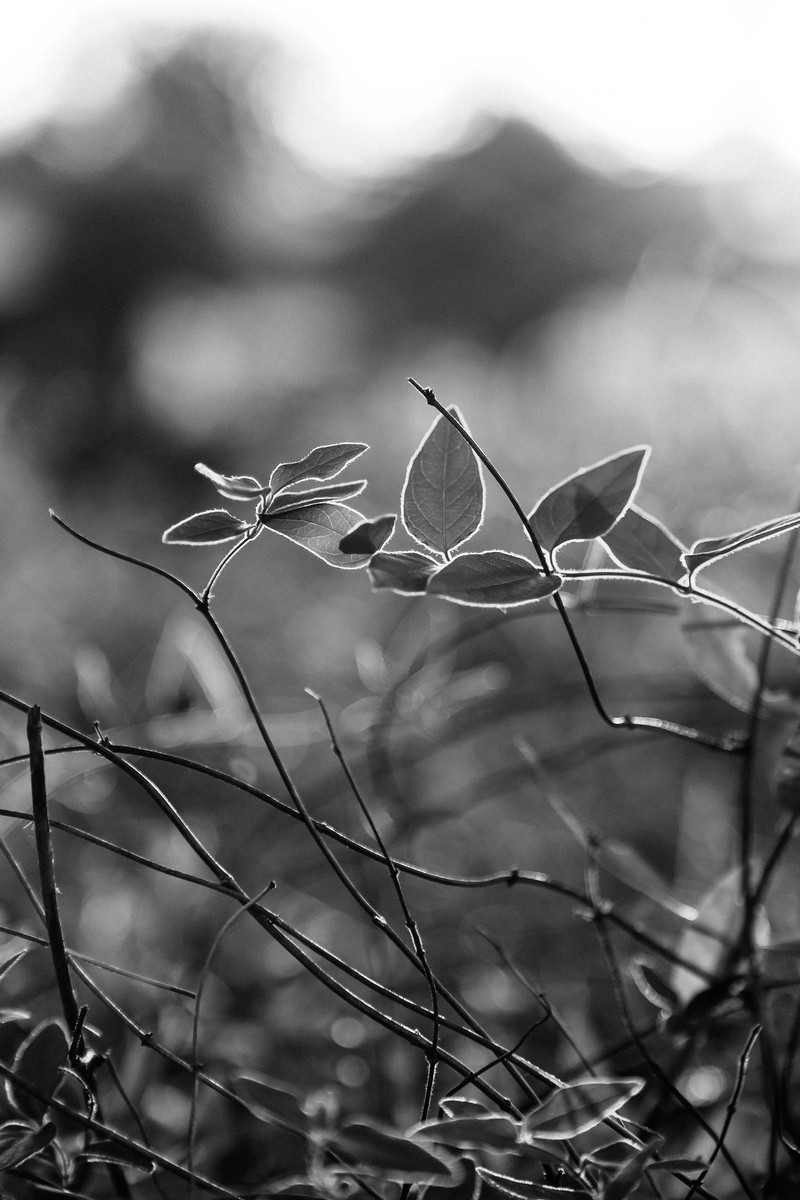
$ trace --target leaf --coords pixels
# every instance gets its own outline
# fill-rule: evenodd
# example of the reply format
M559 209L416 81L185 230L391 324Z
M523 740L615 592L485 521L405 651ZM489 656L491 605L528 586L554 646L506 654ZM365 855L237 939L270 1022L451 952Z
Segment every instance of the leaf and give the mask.
M406 1137L363 1123L354 1123L343 1126L328 1142L329 1148L357 1165L359 1173L378 1174L380 1178L387 1180L417 1182L451 1176L450 1168L444 1161Z
M644 1177L646 1169L653 1159L655 1144L649 1144L642 1147L626 1164L621 1167L607 1183L603 1195L604 1200L628 1200L633 1194Z
M439 1102L439 1106L448 1117L478 1117L488 1115L497 1115L490 1112L482 1101L470 1098L452 1096L442 1098Z
M750 713L759 684L758 668L747 652L747 629L742 623L712 605L697 602L690 605L681 620L681 629L691 666L697 675L715 694L740 711ZM760 698L763 711L788 715L800 713L800 701L787 691L777 691L765 688ZM774 647L773 659L779 648Z
M333 478L369 448L365 443L336 443L318 447L312 450L301 459L293 462L279 464L272 472L270 478L270 487L273 493L279 492L292 485L307 480L327 480Z
M482 524L484 509L484 487L479 463L470 446L445 417L441 416L434 423L423 439L407 468L402 494L402 520L409 534L422 545L448 557L456 547L475 534ZM447 410L464 424L458 409L452 407Z
M251 526L223 509L216 509L197 513L167 529L162 536L162 542L170 544L195 545L213 544L229 541L242 536Z
M228 499L242 502L253 501L269 493L269 488L264 488L256 478L247 476L229 476L215 472L203 463L197 463L194 470L210 480L221 495Z
M619 566L678 581L685 573L682 556L686 551L660 521L640 509L631 503L602 539L603 543L611 556Z
M697 541L683 556L689 581L691 583L698 571L711 563L738 551L767 540L800 527L800 513L795 513L788 516L763 523L724 537Z
M496 1172L479 1165L476 1169L476 1174L498 1192L515 1200L589 1200L591 1193L582 1187L574 1188L548 1185L543 1183L522 1179Z
M700 929L688 928L683 932L675 947L675 953L681 959L696 966L711 976L722 966L729 952L729 946L738 935L742 917L742 876L740 866L735 866L709 889L698 903L698 925L711 932L711 936ZM701 976L684 967L675 966L672 973L671 986L681 1004L685 1005L702 992L708 990L708 984Z
M621 1108L643 1088L643 1080L635 1078L622 1079L592 1079L565 1086L552 1093L544 1102L525 1117L523 1123L523 1136L525 1140L534 1139L558 1140L570 1138L591 1129Z
M151 1175L155 1171L155 1166L151 1159L144 1153L133 1147L107 1139L100 1139L91 1143L75 1157L87 1161L112 1163L125 1167L133 1168Z
M690 1158L663 1158L648 1165L647 1172L669 1171L673 1172L690 1173L706 1169L707 1164L704 1161Z
M436 572L428 583L428 592L457 603L470 606L506 608L533 602L556 592L561 587L562 579L558 574L546 575L527 558L499 550L460 554Z
M631 974L639 990L649 1002L658 1008L664 1015L670 1015L680 1004L680 998L671 986L661 976L657 969L648 961L640 957L632 959L631 968Z
M462 1149L476 1149L499 1153L506 1153L518 1144L518 1124L505 1115L492 1113L477 1116L467 1116L427 1121L413 1127L408 1134L412 1137Z
M551 553L559 546L571 541L591 540L607 533L624 512L636 493L644 466L650 454L650 446L638 446L609 457L568 477L545 494L538 502L529 518L544 549Z
M304 1131L308 1126L308 1119L303 1109L299 1095L285 1085L264 1075L253 1073L236 1075L232 1085L233 1090L238 1097L244 1101L248 1108L258 1119L268 1122L284 1122Z
M32 1131L14 1121L0 1127L0 1173L14 1169L46 1148L55 1138L57 1131L55 1124L47 1122L37 1129Z
M325 503L274 515L263 515L260 519L267 528L293 541L334 567L345 569L357 568L366 564L371 556L367 554L345 554L338 548L342 538L364 521L363 515L345 505Z
M439 565L436 561L417 551L405 552L379 552L372 557L367 568L373 590L390 589L402 594L421 594L427 590L428 581Z
M385 514L374 519L366 520L343 538L339 548L345 553L368 553L372 555L378 552L393 534L397 517L393 514Z
M343 500L351 498L363 492L367 483L366 479L351 482L325 485L302 492L285 491L271 500L264 515L269 515L287 511L294 511L314 504L323 503L334 500Z
M35 1028L17 1049L12 1067L14 1074L33 1088L41 1095L41 1099L30 1095L12 1079L7 1080L7 1093L12 1106L23 1115L39 1121L47 1110L49 1100L61 1079L61 1068L66 1066L69 1046L66 1035L60 1024L54 1021L44 1021Z
M697 911L677 899L661 876L641 855L634 847L625 842L610 838L601 838L594 845L591 852L596 863L629 887L652 900L684 920L693 921L697 919Z
M694 920L697 915L694 909L675 898L665 881L630 844L603 836L597 832L587 828L571 807L547 781L532 748L521 739L518 747L529 766L534 778L541 788L550 806L563 822L577 842L597 864L628 886L686 920Z
M476 1189L476 1179L475 1164L470 1158L464 1157L456 1161L453 1165L454 1173L460 1170L461 1174L460 1180L453 1187L450 1180L443 1184L433 1184L427 1187L424 1193L425 1200L474 1200Z
M793 814L800 814L800 727L796 726L790 736L786 738L770 775L771 791L781 808Z
M0 965L0 978L2 978L9 970L29 953L29 950L24 949L12 955Z

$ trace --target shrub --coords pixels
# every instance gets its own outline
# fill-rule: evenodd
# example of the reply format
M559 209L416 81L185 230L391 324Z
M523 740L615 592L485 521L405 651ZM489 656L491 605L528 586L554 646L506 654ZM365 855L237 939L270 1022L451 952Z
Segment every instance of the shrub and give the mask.
M27 750L5 760L29 770L39 892L6 842L1 845L42 931L21 920L4 931L30 946L47 946L55 990L33 968L30 950L13 948L0 970L23 1004L52 1005L39 1021L17 1007L3 1010L5 1100L0 1145L3 1196L181 1194L485 1198L788 1196L797 1181L796 1051L800 1035L795 942L773 932L791 910L781 898L798 823L798 710L790 694L768 686L777 655L792 663L798 652L798 619L782 617L800 520L797 513L687 547L635 502L650 448L633 446L574 473L527 509L468 430L460 414L414 383L437 416L405 472L400 517L411 547L386 550L399 522L393 513L368 519L348 505L367 485L337 478L369 448L361 442L324 446L272 470L267 483L198 466L213 488L245 517L218 506L169 527L163 541L181 546L232 543L202 588L56 522L85 545L160 576L194 606L219 650L284 792L277 797L235 770L70 726L26 701L0 692L6 707L27 714ZM594 724L618 744L672 742L734 765L736 848L728 870L691 906L636 843L588 821L556 783L552 760L479 707L474 737L487 726L516 782L545 800L581 857L583 885L513 864L485 873L468 871L470 853L482 864L486 846L439 841L434 867L404 852L424 845L431 810L413 811L396 758L411 752L396 728L426 706L431 674L477 636L502 632L514 618L548 614L561 626L592 708ZM279 533L338 569L366 569L374 589L479 609L394 674L383 671L366 719L367 756L354 768L325 701L314 694L341 780L323 782L350 810L347 820L321 819L311 808L213 608L213 588L232 561L268 532ZM115 856L149 879L135 903L169 922L173 882L197 897L184 926L186 966L197 970L193 988L154 979L68 948L56 875L70 860L54 848L53 831L99 856ZM682 631L702 679L744 714L744 729L720 730L652 715L612 715L577 623L588 612L610 615L652 609L682 617ZM146 799L187 852L180 867L162 864L125 818L128 845L52 818L44 765L55 756L93 757ZM338 890L321 901L332 921L305 921L298 907L271 904L296 877L288 839L250 847L249 864L285 874L246 888L228 864L248 825L184 816L156 772L168 769L186 792L206 784L235 805L249 797L276 815L275 829L297 824L312 847L315 883L330 878ZM595 942L611 993L601 1021L614 1035L611 1044L582 1047L588 1027L574 1030L583 990L565 1017L516 948L554 928L588 970ZM258 973L263 938L289 967L296 1042L264 1054L252 1017L237 1027L234 974L247 986ZM769 614L756 613L697 582L707 567L782 534L786 546ZM516 909L503 902L469 969L453 982L452 931L437 932L440 917L487 893L522 899ZM443 773L458 772L463 732L452 723L477 696L497 706L501 692L468 670L437 691L438 715L451 739ZM519 522L529 549L464 549L484 524L486 473L496 482ZM350 1056L351 1099L327 1079L323 1044L332 1026L340 1049L370 1045L370 1057ZM514 988L515 1036L501 1018L487 1022L480 995L487 954L494 965L488 982ZM481 833L505 853L504 829L490 801ZM592 732L581 749L565 742L566 757L607 752ZM263 1073L264 1059L281 1060L281 1079ZM773 807L767 820L759 808L765 779ZM4 808L6 820L27 823L28 812ZM119 990L98 981L98 972L114 971ZM308 1085L309 1059L317 1057L316 1080ZM227 915L200 903L209 894ZM589 555L576 566L573 543Z

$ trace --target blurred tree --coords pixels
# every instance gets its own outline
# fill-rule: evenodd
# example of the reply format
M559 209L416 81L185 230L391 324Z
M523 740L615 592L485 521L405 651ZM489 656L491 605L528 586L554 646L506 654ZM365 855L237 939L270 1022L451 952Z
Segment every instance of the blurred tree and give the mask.
M375 336L382 340L399 328L411 326L474 336L491 348L499 348L526 323L555 311L577 292L603 281L625 282L654 240L670 243L685 262L701 247L709 232L698 188L677 181L607 174L583 165L539 130L520 120L486 119L472 145L424 164L414 175L385 182L375 196L385 215L368 221L341 269L365 300Z
M269 47L234 37L196 35L165 56L145 58L135 78L108 107L78 121L55 119L26 145L0 159L0 197L38 215L48 248L30 285L4 296L0 314L0 356L15 371L18 385L13 421L48 467L71 475L124 449L166 450L162 430L156 442L133 393L128 371L128 324L138 305L176 279L224 280L240 275L244 265L225 228L226 214L218 199L243 172L252 145L269 148L270 132L256 117L249 88L256 70L262 71Z

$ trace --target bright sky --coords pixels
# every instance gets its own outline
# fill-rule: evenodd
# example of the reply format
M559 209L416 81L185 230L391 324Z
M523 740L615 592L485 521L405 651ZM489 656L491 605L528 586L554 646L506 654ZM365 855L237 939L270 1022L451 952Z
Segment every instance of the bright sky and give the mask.
M61 103L66 66L81 43L120 33L142 20L177 28L216 21L276 34L303 67L287 76L278 98L279 130L319 165L350 170L378 168L436 147L464 125L480 103L519 112L580 140L600 139L651 166L673 166L695 161L716 140L737 132L761 137L800 164L800 75L797 64L800 6L795 0L403 0L403 4L377 0L4 0L3 36L0 42L0 134L8 135Z

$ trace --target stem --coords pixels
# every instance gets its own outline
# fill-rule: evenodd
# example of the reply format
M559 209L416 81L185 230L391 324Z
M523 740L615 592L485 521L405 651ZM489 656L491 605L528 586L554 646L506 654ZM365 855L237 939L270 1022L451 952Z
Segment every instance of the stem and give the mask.
M45 923L48 935L51 956L65 1022L70 1033L77 1028L79 1008L70 977L68 959L60 916L54 870L54 860L49 820L41 733L42 729L41 712L37 705L33 705L28 712L27 731L29 747L33 817ZM83 1055L85 1047L82 1035L78 1038L78 1054Z
M320 696L313 692L309 692L319 705L331 742L331 749L340 764L351 791L369 827L385 861L409 931L416 955L430 991L432 1018L431 1052L428 1059L428 1070L425 1091L421 1111L420 1121L426 1121L430 1112L438 1058L440 1016L436 981L430 968L417 924L411 913L405 897L396 863L391 857L345 758L325 704Z
M606 708L560 592L555 592L550 598L559 614L576 658L594 707L602 721L611 728L628 730L643 728L660 731L668 735L690 740L714 748L734 748L721 745L719 739L710 739L694 730L652 718L617 717L610 714ZM432 389L423 387L412 378L408 381L461 435L501 488L520 520L540 562L544 574L550 576L556 573L537 535L532 523L505 479L483 450L453 414L438 401ZM605 572L569 572L567 577L604 577ZM650 579L645 573L619 572L621 577ZM666 585L686 592L686 586L664 581ZM797 646L786 637L787 643L797 652Z

